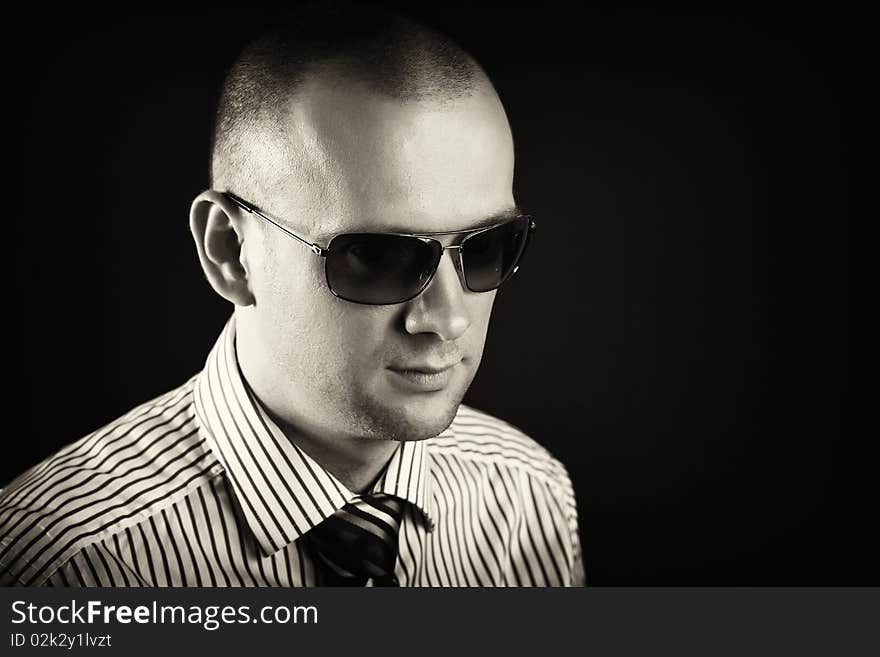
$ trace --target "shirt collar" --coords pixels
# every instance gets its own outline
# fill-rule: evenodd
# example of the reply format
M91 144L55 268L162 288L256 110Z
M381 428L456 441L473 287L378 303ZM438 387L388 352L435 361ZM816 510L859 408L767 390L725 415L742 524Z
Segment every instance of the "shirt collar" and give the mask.
M194 388L194 404L207 444L224 466L237 504L264 554L268 556L294 541L356 497L335 477L289 440L269 416L244 379L239 369L235 347L235 322L231 316L208 357L204 370L198 375ZM411 503L419 509L428 531L433 528L430 487L429 459L425 441L406 441L401 443L370 492L394 495Z

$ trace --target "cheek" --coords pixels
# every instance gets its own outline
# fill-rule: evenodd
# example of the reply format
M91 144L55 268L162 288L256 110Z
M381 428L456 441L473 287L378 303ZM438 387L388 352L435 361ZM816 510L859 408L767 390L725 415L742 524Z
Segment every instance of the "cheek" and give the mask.
M476 294L469 299L468 309L471 319L471 331L474 335L474 340L478 340L481 344L486 336L497 290L486 293L482 293Z
M284 370L298 369L298 363L317 361L322 350L322 343L330 325L323 317L327 313L324 309L323 269L322 263L305 249L300 252L287 247L269 250L262 267L256 271L252 279L253 290L256 303L253 311L256 316L262 340L272 350L273 358Z
M337 299L325 290L323 311L321 314L319 331L330 337L327 349L327 358L333 362L338 369L348 369L347 378L356 378L360 375L365 375L383 360L387 347L393 340L393 312L381 307L354 304Z
M301 272L299 280L291 278L268 281L258 302L257 309L267 342L274 345L278 365L287 370L338 381L366 375L370 365L380 358L389 328L388 319L368 306L360 306L339 300L327 289L323 276L323 268L317 268L318 272Z

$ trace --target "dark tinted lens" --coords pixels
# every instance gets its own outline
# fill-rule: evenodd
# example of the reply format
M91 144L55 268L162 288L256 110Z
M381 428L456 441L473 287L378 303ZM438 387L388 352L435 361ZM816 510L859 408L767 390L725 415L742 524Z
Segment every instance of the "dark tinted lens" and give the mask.
M521 217L502 225L467 238L462 245L462 255L465 278L469 289L476 292L490 291L498 287L512 274L517 263L520 258L528 236L529 222L528 217Z
M419 292L435 270L440 254L439 245L434 242L425 242L416 238L390 235L370 234L348 234L335 237L329 245L326 266L327 281L331 289L337 296L355 302L371 304L388 304L397 303L410 299Z

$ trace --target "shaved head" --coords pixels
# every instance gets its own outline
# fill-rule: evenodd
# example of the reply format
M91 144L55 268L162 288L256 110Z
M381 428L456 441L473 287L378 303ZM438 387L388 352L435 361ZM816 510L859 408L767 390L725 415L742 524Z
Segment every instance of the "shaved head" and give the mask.
M475 60L448 37L407 17L373 6L322 2L304 5L286 16L285 21L263 34L243 50L226 76L215 120L211 156L211 186L216 189L234 191L260 205L291 182L322 187L335 183L324 179L320 162L310 143L308 127L297 121L298 105L313 89L340 85L355 86L398 101L444 105L466 97L481 89L492 88L487 76Z

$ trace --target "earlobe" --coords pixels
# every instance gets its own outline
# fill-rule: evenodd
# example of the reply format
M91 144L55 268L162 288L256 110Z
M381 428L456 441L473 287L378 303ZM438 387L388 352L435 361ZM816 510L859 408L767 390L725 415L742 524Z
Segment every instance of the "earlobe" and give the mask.
M199 195L193 202L190 213L190 229L194 239L202 269L209 283L220 296L239 306L248 306L254 304L247 267L243 254L244 237L236 206L221 193L210 190Z

